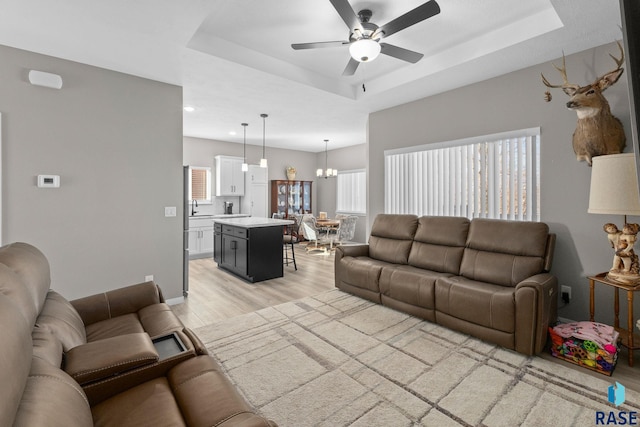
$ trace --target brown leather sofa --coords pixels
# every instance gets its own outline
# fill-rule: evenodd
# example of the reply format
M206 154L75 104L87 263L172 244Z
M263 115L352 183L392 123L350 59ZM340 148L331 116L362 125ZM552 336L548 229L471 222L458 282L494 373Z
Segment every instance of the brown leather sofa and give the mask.
M555 323L557 316L557 278L549 273L556 238L544 223L449 217L436 217L380 214L375 219L368 244L339 246L335 251L335 284L339 289L427 320L528 355L540 353L547 342L547 325Z
M14 243L0 248L0 322L2 326L0 359L0 426L247 426L272 426L276 424L256 414L236 390L196 336L186 328L164 302L157 286L149 282L69 302L50 288L50 273L48 261L38 249L25 243Z

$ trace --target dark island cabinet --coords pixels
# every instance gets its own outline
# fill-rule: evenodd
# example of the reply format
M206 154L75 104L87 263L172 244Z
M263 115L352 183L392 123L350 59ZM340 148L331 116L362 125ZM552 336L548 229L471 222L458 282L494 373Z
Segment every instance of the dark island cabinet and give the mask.
M282 239L282 227L253 227L249 228L215 223L214 228L214 260L218 263L218 267L226 270L238 276L251 282L257 282L283 276Z

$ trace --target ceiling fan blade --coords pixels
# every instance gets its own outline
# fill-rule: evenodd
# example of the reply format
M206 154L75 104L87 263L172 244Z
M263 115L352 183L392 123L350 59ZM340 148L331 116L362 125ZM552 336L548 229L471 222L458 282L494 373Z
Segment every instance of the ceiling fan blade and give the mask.
M385 38L388 36L440 13L440 8L435 0L431 0L382 26L377 29L374 36L383 33Z
M347 0L330 0L331 3L343 20L350 30L358 29L363 30L361 23L358 17L353 9Z
M350 58L349 62L344 70L342 75L345 76L350 76L354 74L360 63L352 58Z
M348 45L350 43L347 41L328 41L324 42L320 42L302 43L292 44L291 46L294 50L311 49L320 48L335 47L339 47L344 45Z
M381 49L381 53L390 56L412 63L418 62L424 55L420 53L385 43L380 43Z

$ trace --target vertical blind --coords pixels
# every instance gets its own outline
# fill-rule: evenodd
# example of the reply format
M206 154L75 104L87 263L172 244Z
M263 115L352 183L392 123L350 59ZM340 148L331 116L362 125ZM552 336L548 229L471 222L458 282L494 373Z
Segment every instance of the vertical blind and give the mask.
M385 152L385 212L437 216L456 216L540 221L539 169L540 131L536 128L485 137L427 145L397 152Z
M208 188L207 170L203 169L191 168L191 198L198 200L205 200L209 199L208 195L209 193Z
M365 170L353 170L349 171L342 171L338 172L337 181L337 196L336 211L347 213L366 213L366 174Z

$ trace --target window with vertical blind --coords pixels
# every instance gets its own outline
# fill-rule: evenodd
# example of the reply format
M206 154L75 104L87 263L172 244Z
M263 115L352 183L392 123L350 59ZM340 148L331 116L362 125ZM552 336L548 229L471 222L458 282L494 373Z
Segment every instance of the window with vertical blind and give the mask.
M337 177L337 196L336 211L340 213L345 213L366 214L366 172L363 168L358 170L339 171Z
M435 216L457 216L536 221L540 221L540 128L523 130L396 150L385 151L385 212Z
M191 167L190 197L190 199L194 199L198 201L211 201L211 173L210 168L204 167Z

